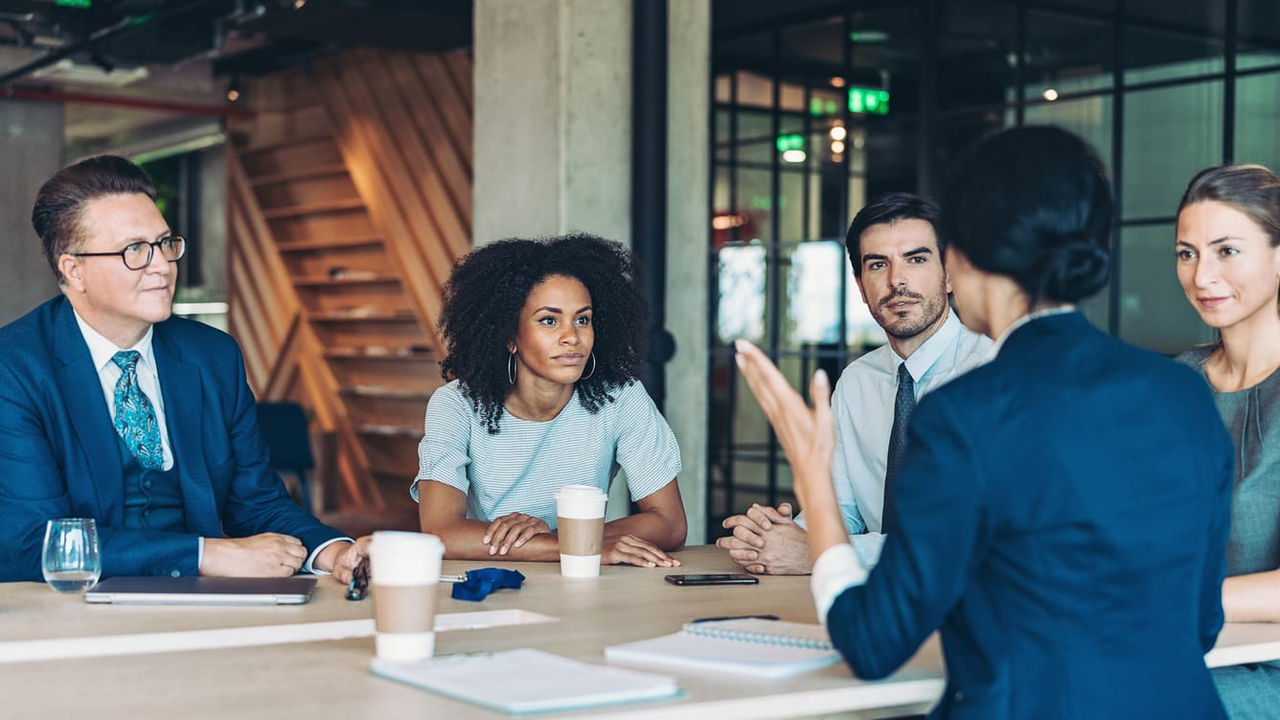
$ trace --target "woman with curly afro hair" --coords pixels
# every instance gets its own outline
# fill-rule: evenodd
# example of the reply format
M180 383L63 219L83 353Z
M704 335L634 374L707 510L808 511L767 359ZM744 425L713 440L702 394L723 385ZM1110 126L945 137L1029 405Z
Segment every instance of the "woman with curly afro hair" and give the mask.
M448 352L442 368L447 384L433 393L426 412L424 437L419 446L420 468L410 492L419 501L422 530L442 537L448 558L481 559L498 554L515 560L558 561L555 493L565 485L593 485L606 492L618 469L625 470L630 496L641 512L605 524L602 563L651 567L680 565L666 553L683 545L687 527L676 478L682 467L674 435L636 378L644 357L648 310L634 283L632 256L618 244L580 233L546 240L509 239L476 249L457 263L446 287L440 325Z

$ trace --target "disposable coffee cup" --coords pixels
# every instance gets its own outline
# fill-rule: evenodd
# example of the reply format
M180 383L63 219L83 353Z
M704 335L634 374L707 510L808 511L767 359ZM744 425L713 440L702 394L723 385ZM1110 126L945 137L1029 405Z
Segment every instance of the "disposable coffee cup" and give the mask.
M369 548L371 580L376 630L375 649L377 658L397 662L413 662L432 657L434 650L434 626L437 592L444 546L441 540L433 535L409 532L378 531L373 533Z
M600 573L602 538L607 495L595 486L569 485L561 488L556 494L557 510L557 528L560 558L561 574L566 577L597 577Z

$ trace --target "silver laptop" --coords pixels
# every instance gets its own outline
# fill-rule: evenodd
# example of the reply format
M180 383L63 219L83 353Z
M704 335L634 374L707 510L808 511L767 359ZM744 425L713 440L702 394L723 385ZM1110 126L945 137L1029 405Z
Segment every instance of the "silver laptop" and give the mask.
M306 603L314 591L316 579L312 577L266 578L170 577L113 577L100 582L85 592L85 602L138 605L280 605Z

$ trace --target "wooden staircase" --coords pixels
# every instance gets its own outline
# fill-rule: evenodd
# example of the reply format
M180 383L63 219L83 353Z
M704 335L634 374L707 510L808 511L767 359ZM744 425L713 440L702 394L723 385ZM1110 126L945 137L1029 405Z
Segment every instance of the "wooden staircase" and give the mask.
M294 400L313 410L317 429L331 433L337 444L336 462L341 478L338 508L359 531L379 527L416 527L416 506L408 496L408 486L417 471L417 446L423 434L423 416L431 392L442 384L434 320L449 265L470 238L441 247L422 248L424 241L394 236L402 228L383 206L401 199L381 196L365 157L355 154L350 133L340 125L352 119L333 105L333 89L295 75L260 84L256 91L275 87L285 98L281 105L231 130L232 145L228 154L231 328L244 348L251 383L260 400ZM461 226L469 231L469 202Z

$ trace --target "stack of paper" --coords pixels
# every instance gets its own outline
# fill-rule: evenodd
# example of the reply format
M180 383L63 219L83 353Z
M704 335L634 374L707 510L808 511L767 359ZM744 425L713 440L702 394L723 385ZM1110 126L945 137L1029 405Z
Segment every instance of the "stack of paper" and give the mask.
M675 680L668 676L591 664L532 649L519 649L488 654L444 656L415 663L396 663L373 659L370 669L374 674L439 693L443 695L512 714L560 711L603 705L671 697L680 693Z

